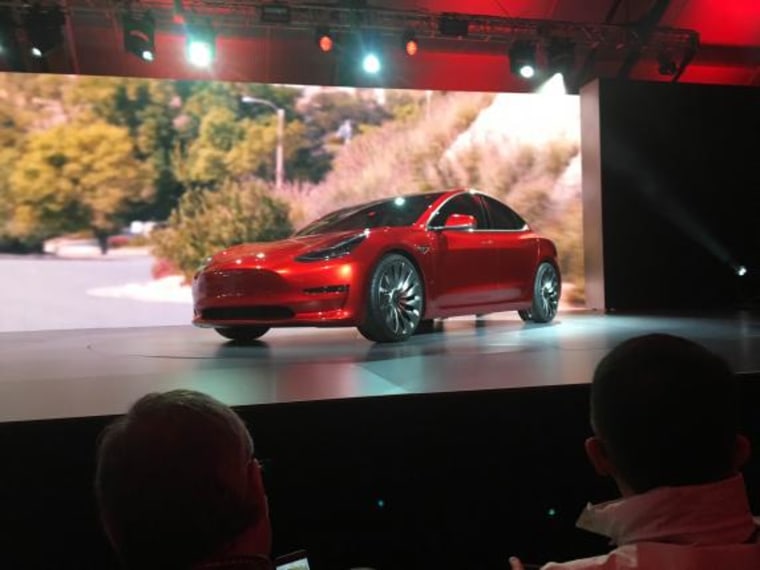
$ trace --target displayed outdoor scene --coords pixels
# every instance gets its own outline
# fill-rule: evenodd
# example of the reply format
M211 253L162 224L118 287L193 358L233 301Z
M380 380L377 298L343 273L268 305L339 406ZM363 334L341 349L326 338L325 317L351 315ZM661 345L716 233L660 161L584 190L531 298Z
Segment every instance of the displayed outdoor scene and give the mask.
M189 280L206 256L232 244L280 239L331 210L381 197L470 186L503 200L524 217L532 227L556 241L564 283L560 309L584 305L583 276L579 97L566 95L451 92L22 74L0 74L0 264L5 308L0 315L0 331L190 324L192 313Z

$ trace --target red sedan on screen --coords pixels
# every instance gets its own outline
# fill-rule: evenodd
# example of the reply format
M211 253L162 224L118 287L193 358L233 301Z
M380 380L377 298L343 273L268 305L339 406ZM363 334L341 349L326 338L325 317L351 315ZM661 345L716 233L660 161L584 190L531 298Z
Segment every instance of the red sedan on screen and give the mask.
M561 289L556 247L551 241L536 234L517 213L496 199L476 191L459 189L386 198L337 210L309 224L289 238L273 242L244 244L231 247L211 256L193 279L194 325L212 328L228 340L247 341L260 337L272 327L295 326L355 326L367 339L378 342L404 341L421 328L429 328L433 319L461 315L517 310L524 321L549 322L556 316Z

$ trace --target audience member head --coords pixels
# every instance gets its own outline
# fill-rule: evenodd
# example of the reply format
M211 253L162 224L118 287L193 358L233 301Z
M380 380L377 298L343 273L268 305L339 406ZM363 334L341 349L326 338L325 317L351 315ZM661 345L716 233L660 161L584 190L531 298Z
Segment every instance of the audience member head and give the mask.
M749 456L749 442L738 433L738 397L736 380L727 362L700 345L686 339L666 334L650 334L625 341L613 349L596 367L591 387L591 422L595 436L586 441L586 450L597 471L614 477L623 495L644 492L657 487L691 485L717 481L737 472Z
M109 425L101 435L98 446L95 491L104 527L117 553L128 568L191 568L194 564L241 549L247 554L269 554L270 532L267 505L258 464L253 457L253 444L245 425L231 408L202 393L186 390L148 394L137 401L126 414Z

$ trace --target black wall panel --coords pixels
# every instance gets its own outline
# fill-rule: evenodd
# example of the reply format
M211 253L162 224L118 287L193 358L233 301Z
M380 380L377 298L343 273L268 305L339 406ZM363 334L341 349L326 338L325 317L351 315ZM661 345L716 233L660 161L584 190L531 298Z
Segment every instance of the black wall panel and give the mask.
M600 183L601 219L585 221L602 224L604 303L607 310L670 310L737 307L757 296L760 268L760 91L754 88L601 80L598 84L598 131L584 128L583 137L599 137L596 145L584 143L584 148L600 153ZM743 280L737 277L732 266L747 265L749 272Z

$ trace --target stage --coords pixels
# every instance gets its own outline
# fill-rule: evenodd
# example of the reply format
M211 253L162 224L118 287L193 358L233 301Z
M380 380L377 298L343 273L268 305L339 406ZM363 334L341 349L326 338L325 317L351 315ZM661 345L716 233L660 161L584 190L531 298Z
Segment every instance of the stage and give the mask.
M596 362L617 343L629 337L650 332L663 332L681 335L700 342L727 358L739 374L760 372L760 314L740 312L693 315L633 315L603 314L585 311L564 311L549 325L525 324L513 313L451 319L439 323L435 332L418 335L401 344L372 344L354 329L274 328L258 342L246 346L227 342L213 331L188 326L94 329L0 333L0 357L3 363L0 384L0 422L111 415L125 411L129 404L146 392L184 387L205 391L234 406L419 394L445 393L588 383Z
M7 333L0 334L0 448L7 459L0 488L4 508L0 523L7 530L5 556L11 567L38 568L118 568L99 525L91 489L96 440L112 414L120 413L145 392L183 387L203 390L236 407L254 436L257 455L265 466L265 480L274 517L275 554L306 547L317 569L368 567L378 570L428 568L503 568L508 556L516 553L533 562L568 559L605 551L606 543L573 528L584 503L612 498L615 490L593 473L584 455L582 442L589 434L587 385L597 361L621 340L652 331L688 336L723 355L747 381L742 383L742 428L753 441L760 441L760 426L755 412L760 401L760 315L743 312L695 315L628 315L565 311L550 325L525 324L513 313L446 320L438 330L396 345L373 345L352 329L282 329L269 331L261 342L246 346L226 342L213 331L186 326L94 329ZM745 472L748 481L758 480L758 463L752 461ZM748 486L753 508L760 503L758 488Z

